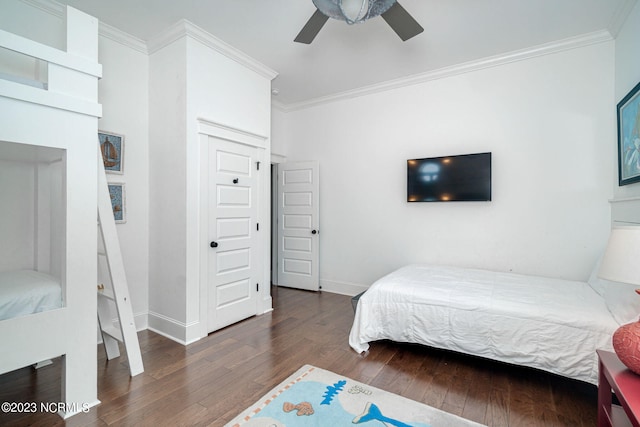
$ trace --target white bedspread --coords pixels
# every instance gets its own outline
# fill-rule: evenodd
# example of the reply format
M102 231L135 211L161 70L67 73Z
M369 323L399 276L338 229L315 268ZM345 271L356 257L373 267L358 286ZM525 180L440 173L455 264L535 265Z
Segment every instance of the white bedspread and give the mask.
M62 307L62 298L61 287L59 281L50 275L30 270L13 270L11 271L0 272L0 320L3 320L58 308Z
M540 369L583 381L597 384L598 366L595 350L600 348L612 350L611 337L619 325L611 315L602 297L585 282L570 281L473 269L417 265L412 265L400 269L375 282L359 300L349 340L351 347L358 352L367 351L371 341L387 339L399 342L418 343Z

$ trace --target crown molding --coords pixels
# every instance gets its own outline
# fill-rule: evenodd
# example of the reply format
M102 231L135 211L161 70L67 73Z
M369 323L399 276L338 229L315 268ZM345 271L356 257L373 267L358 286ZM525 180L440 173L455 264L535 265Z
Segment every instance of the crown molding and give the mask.
M110 40L114 41L148 56L149 53L146 42L112 26L100 21L99 24L99 35Z
M98 29L99 35L145 54L148 54L148 50L145 42L127 33L105 23L99 20L99 27ZM66 6L54 0L19 0L22 2L30 6L41 10L63 20Z
M23 3L35 8L39 9L52 15L61 18L65 15L64 14L65 6L60 3L53 0L19 0Z
M272 100L272 105L285 112L289 112L308 108L320 105L353 98L368 95L454 76L494 67L556 53L615 40L607 29L569 38L524 49L510 52L435 70L367 86L296 103L286 104Z
M276 77L278 73L239 50L212 35L189 21L182 19L158 35L153 37L147 44L150 55L172 43L184 37L189 37L197 41L261 75L262 76L271 80Z
M271 104L273 108L274 108L282 112L288 112L287 105L279 101L272 98Z

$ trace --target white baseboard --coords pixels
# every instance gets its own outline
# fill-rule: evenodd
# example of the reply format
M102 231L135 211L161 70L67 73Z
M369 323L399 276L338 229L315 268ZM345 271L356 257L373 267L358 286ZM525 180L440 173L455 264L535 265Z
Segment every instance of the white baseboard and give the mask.
M187 345L200 339L200 326L199 322L195 322L188 324L183 323L154 312L150 311L148 315L148 329L165 337L184 345Z
M365 285L345 282L332 281L328 280L320 280L320 285L322 291L345 295L352 296L359 294L367 290L369 286Z

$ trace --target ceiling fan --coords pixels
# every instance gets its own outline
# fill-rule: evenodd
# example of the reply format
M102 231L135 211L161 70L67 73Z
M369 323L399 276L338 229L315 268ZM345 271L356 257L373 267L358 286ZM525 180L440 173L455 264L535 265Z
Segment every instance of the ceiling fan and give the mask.
M312 0L317 9L294 40L296 42L307 44L311 43L329 18L345 21L349 24L360 23L380 15L404 42L420 33L424 30L411 15L395 0Z

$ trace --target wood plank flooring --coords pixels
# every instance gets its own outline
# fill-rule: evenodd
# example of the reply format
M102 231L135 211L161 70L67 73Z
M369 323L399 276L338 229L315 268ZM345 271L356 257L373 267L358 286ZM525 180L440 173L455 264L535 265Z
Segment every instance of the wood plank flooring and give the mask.
M223 425L304 364L311 364L489 426L596 426L597 398L596 387L541 372L420 346L382 342L373 343L367 357L359 356L348 347L348 336L353 316L350 297L327 293L316 293L285 288L273 288L274 312L251 318L217 332L189 346L183 346L150 331L139 332L145 373L129 378L126 355L108 362L100 345L98 365L98 394L102 404L64 422L55 414L38 412L34 414L0 414L0 426L70 426L141 425L160 426ZM36 371L26 368L0 376L0 402L59 402L61 361L55 359L54 364Z

